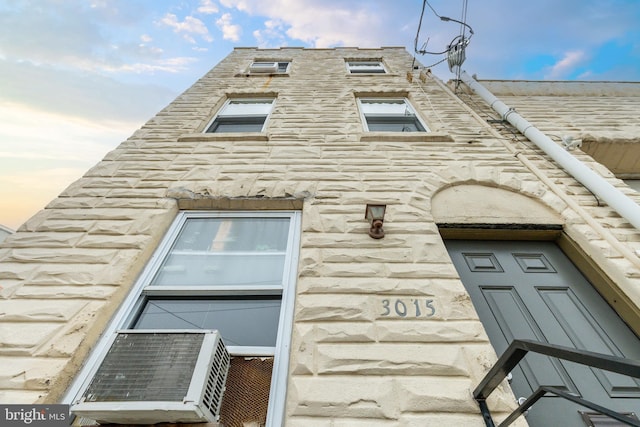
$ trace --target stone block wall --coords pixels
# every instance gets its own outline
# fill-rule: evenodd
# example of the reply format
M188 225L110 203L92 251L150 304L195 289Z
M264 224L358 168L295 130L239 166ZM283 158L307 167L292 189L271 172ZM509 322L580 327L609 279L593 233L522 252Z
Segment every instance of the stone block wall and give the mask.
M533 149L530 154L556 188L550 186L513 154L507 143L441 82L423 70L403 48L273 49L238 48L26 223L0 246L0 367L0 402L58 402L108 321L136 279L179 209L273 209L285 202L302 209L302 232L286 411L286 426L335 426L484 425L471 393L496 357L469 298L449 258L430 208L436 192L459 183L477 184L509 190L539 201L557 213L577 237L589 252L599 248L605 270L621 271L626 285L640 284L639 266L620 254L567 204L570 199L593 210L573 180ZM433 132L423 134L364 133L356 96L406 96ZM228 96L276 96L276 102L265 134L202 134L205 127ZM385 239L372 240L363 214L366 203L386 203ZM246 69L253 59L292 61L288 76L246 76ZM345 59L382 59L390 73L382 75L347 75ZM632 250L640 246L640 236L606 208L598 208L607 229L625 228L623 244ZM515 406L511 392L502 388L490 402L500 417Z

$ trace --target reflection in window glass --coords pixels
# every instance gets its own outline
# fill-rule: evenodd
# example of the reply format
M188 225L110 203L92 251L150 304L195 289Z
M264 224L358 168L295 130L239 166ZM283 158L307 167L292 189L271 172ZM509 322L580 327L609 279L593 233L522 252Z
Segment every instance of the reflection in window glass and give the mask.
M250 65L249 70L250 72L260 74L265 73L270 74L272 73L283 74L288 72L290 62L286 61L281 62L263 61L255 61Z
M286 254L289 224L289 218L191 218L186 221L175 243L151 283L156 286L217 286L240 285L281 285Z
M241 100L229 100L222 108L211 125L206 130L207 133L244 132L262 132L273 105L274 99L241 99Z
M230 346L259 346L274 347L276 343L281 302L280 296L260 297L253 296L248 298L232 297L220 297L213 299L174 299L162 298L148 299L134 326L134 329L215 329L221 332L225 345Z
M426 132L430 130L420 121L413 109L403 97L399 99L359 99L359 100L367 131L374 131L411 132Z
M630 187L634 189L636 191L640 192L640 179L624 179L623 181Z
M347 61L347 67L350 73L355 74L369 73L382 74L387 73L381 61Z

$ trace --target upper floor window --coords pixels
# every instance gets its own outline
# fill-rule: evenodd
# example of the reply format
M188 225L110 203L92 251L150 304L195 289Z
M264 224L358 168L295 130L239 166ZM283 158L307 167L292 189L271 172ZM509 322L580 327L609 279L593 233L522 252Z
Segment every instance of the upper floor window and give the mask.
M423 123L409 103L407 99L403 98L359 98L358 100L363 118L363 122L367 131L417 132L429 132L429 128Z
M640 179L623 179L623 180L628 186L632 188L636 191L640 192Z
M289 69L290 63L289 61L253 61L249 68L249 74L284 74L288 73Z
M372 61L369 60L365 61L347 61L347 68L350 74L369 74L367 73L383 74L387 72L384 66L381 61L375 60Z
M263 132L274 103L274 98L267 99L231 99L226 102L206 130L207 133L249 132Z

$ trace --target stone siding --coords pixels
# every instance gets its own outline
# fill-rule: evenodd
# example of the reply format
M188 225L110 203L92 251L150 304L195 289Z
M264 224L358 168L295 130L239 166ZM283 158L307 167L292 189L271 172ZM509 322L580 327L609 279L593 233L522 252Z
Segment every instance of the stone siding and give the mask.
M517 147L557 186L552 189L516 156L504 137L473 115L468 104L427 72L413 68L413 58L402 48L364 49L266 49L238 48L25 224L0 247L0 401L15 403L58 401L180 208L241 208L247 199L253 208L273 208L273 200L298 201L303 211L300 257L286 411L287 426L334 426L485 425L471 393L496 357L469 298L448 255L431 211L431 198L440 190L463 182L515 191L547 206L564 219L569 235L601 262L604 270L621 279L621 287L640 289L639 263L620 253L567 204L570 200L580 205L630 251L640 250L640 235L607 207L599 207L588 192L539 152L522 144ZM364 133L356 101L356 95L406 96L433 132L422 135ZM201 133L227 96L277 96L265 135ZM290 76L248 76L243 72L254 58L292 61ZM382 58L391 73L383 75L347 75L344 58ZM385 239L371 240L364 214L366 203L386 203ZM383 316L385 301L407 304L432 299L432 316ZM497 392L490 402L499 418L516 405L508 389Z

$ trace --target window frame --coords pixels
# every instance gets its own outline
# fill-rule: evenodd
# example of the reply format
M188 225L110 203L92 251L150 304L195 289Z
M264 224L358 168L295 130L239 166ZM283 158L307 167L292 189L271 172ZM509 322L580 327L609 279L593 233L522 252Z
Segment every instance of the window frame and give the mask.
M292 61L288 60L253 60L249 66L247 70L248 74L253 75L262 75L285 74L289 74ZM276 71L272 72L263 72L251 71L255 64L271 64L276 64ZM286 64L283 71L281 70L282 64Z
M216 134L227 133L240 133L244 132L257 133L263 133L265 129L273 111L276 99L275 97L249 97L245 98L241 97L232 97L227 99L224 103L218 110L214 116L204 128L204 133ZM269 110L267 114L225 114L225 110L229 109L229 105L236 103L249 104L266 104L268 100L270 104ZM241 130L235 131L217 132L216 129L209 130L215 126L217 121L219 128L221 120L240 125L253 124L250 122L259 120L264 117L260 131L250 130Z
M374 59L347 59L345 61L347 70L349 74L388 74L387 68L385 66L382 60ZM361 69L359 70L353 66L357 67L358 63L360 66L364 65L368 68Z
M416 123L421 126L423 130L407 131L413 133L427 133L431 132L430 127L426 124L406 97L357 97L357 102L363 126L364 132L385 132L404 133L404 131L386 130L371 130L368 119L367 117L380 118L399 119L407 115L389 114L366 115L363 103L367 103L369 101L392 104L400 104L399 100L404 103L406 110L408 110Z
M180 211L176 217L127 296L106 327L84 365L77 373L62 402L70 404L81 397L96 373L117 332L133 328L133 324L150 297L166 296L177 297L189 297L229 295L232 293L241 297L245 295L280 295L281 303L275 347L270 352L268 347L226 346L232 356L274 356L267 416L267 426L279 426L283 423L286 398L288 370L292 334L298 260L301 231L301 211L267 211L253 210L251 211ZM193 218L279 218L289 218L289 223L282 281L281 285L268 285L188 286L159 286L151 284L187 221Z

